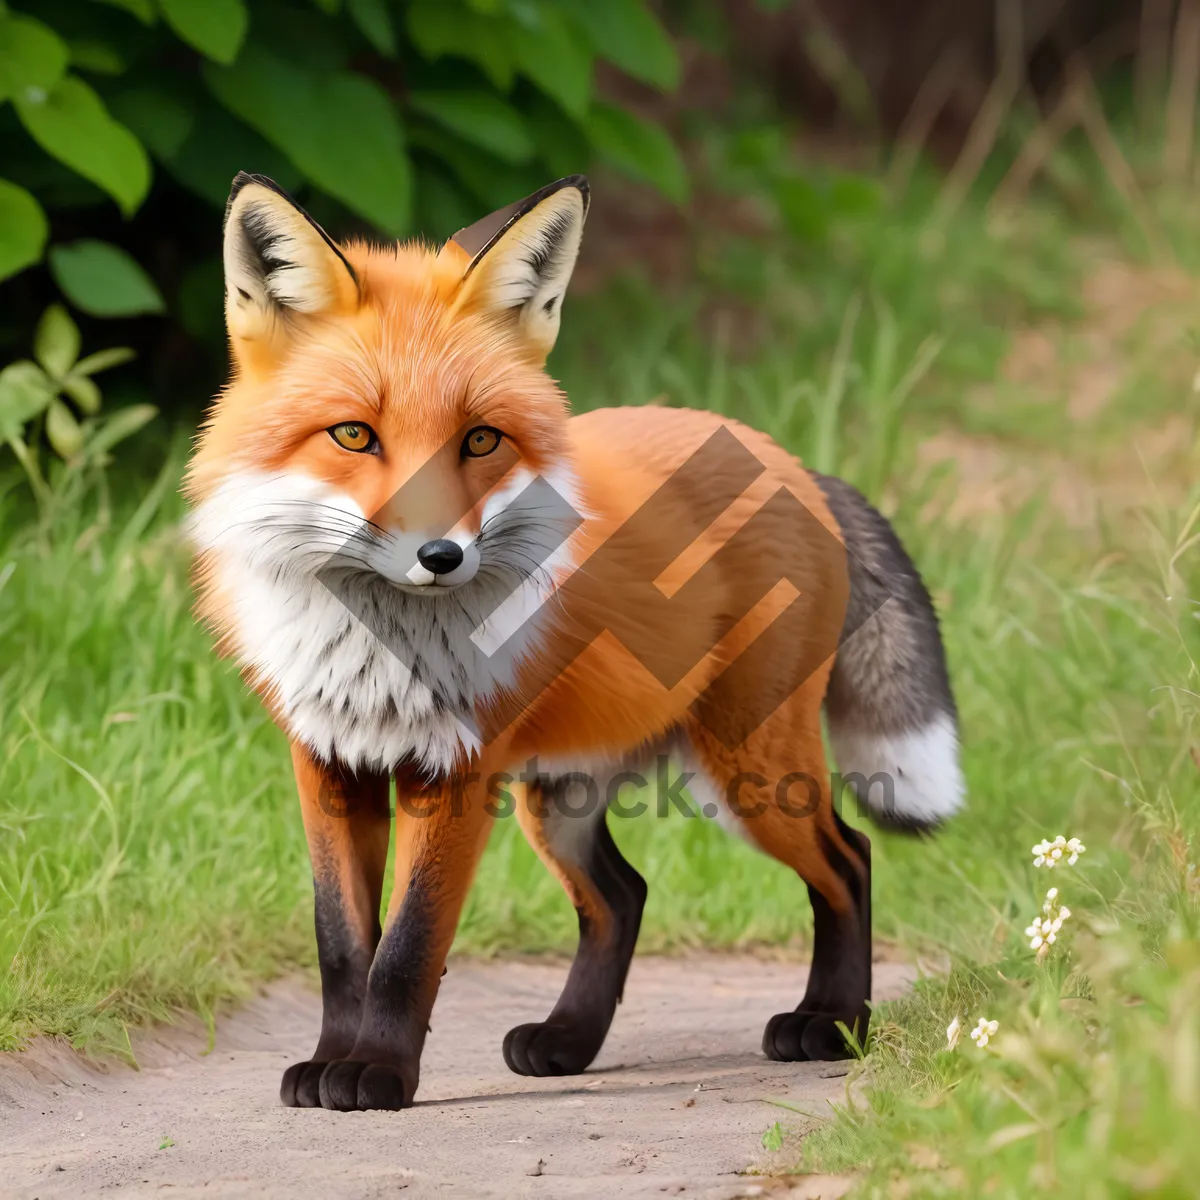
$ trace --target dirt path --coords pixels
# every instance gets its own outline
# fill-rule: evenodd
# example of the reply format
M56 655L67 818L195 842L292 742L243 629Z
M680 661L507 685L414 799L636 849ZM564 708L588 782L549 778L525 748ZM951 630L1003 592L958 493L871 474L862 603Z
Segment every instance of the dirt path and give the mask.
M802 1119L765 1102L776 1097L816 1115L844 1095L843 1065L770 1063L758 1051L762 1028L769 1015L794 1006L804 986L801 967L738 957L707 957L635 960L623 1005L595 1068L584 1076L558 1080L527 1079L508 1073L500 1054L501 1037L512 1024L545 1017L562 984L565 964L455 961L443 984L425 1057L417 1105L402 1113L336 1113L281 1108L276 1089L283 1067L311 1051L319 1021L319 1000L297 984L281 984L219 1024L214 1052L204 1057L197 1033L172 1031L134 1043L143 1069L137 1073L118 1064L102 1072L60 1046L44 1045L25 1055L0 1056L0 1197L22 1199L103 1195L362 1197L542 1198L679 1196L716 1199L763 1194L770 1182L737 1174L772 1158L759 1146L762 1133L779 1118L785 1127ZM876 998L894 997L913 975L908 967L878 964ZM802 1196L840 1196L845 1184L807 1181Z

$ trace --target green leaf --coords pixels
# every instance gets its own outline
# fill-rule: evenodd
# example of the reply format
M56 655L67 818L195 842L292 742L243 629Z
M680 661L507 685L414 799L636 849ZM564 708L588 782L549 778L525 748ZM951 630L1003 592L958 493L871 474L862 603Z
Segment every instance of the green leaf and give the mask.
M583 131L577 123L569 118L553 101L543 95L533 95L529 100L524 115L538 150L540 160L545 162L553 179L586 171L593 154Z
M655 17L645 7L643 0L559 0L559 4L586 32L595 51L630 76L665 90L672 90L679 84L680 68L678 56L669 36Z
M779 1122L775 1122L762 1136L761 1143L764 1149L772 1152L776 1152L782 1149L783 1137L783 1133L782 1128Z
M883 194L879 184L866 176L855 174L843 174L834 178L829 191L831 207L836 216L861 218L875 215L883 203Z
M100 411L102 400L100 389L91 378L73 373L62 380L62 387L84 413L90 415L95 415Z
M34 336L34 353L37 360L48 375L53 379L58 380L68 373L77 360L81 344L80 333L75 323L62 305L55 303L46 309L39 322Z
M477 200L480 208L474 211L473 219L477 219L480 211L485 212L496 209L532 192L545 182L541 168L536 163L523 165L509 164L467 143L450 133L431 126L415 126L410 134L413 144L424 149L447 166Z
M511 26L488 15L462 9L447 0L418 0L408 8L406 24L409 36L424 58L435 59L448 55L465 58L477 64L494 86L503 91L509 91L513 82L516 68Z
M78 361L73 368L72 376L89 376L121 365L136 358L136 352L128 347L114 347L95 352Z
M180 183L218 209L223 210L228 198L231 182L239 170L252 163L256 171L272 178L286 191L292 191L302 184L303 176L289 158L280 150L217 104L204 102L199 107L192 130L183 144L173 155L163 158L169 171Z
M205 79L221 103L282 150L314 184L390 234L399 235L407 230L411 211L411 175L398 113L382 86L365 76L341 71L317 74L250 44L231 68L205 67Z
M40 261L49 231L48 221L38 202L29 192L13 183L0 179L0 281Z
M75 77L67 77L45 98L31 97L29 92L15 100L18 115L27 130L44 150L109 193L117 202L123 214L129 216L139 207L149 188L151 175L149 160L142 145L127 129L112 118L97 94L88 84Z
M798 175L788 175L775 183L775 198L789 233L798 239L811 242L820 242L828 232L830 209L828 197L808 178Z
M422 161L418 167L416 195L417 229L420 234L436 242L444 241L460 229L472 224L479 216L479 208L466 194L463 187L438 166Z
M476 89L415 91L409 95L409 104L416 111L431 118L469 142L479 146L505 161L515 163L526 162L534 156L535 147L521 116L514 108L492 93Z
M36 98L52 91L63 78L69 59L69 51L66 43L50 28L36 19L0 9L0 101L31 95Z
M83 70L97 74L115 76L123 74L127 68L125 61L113 47L102 41L71 41L69 48L71 65Z
M125 124L156 157L169 161L179 152L191 133L195 122L195 105L193 95L185 88L172 86L165 81L144 82L116 93L110 97L110 106L114 115Z
M113 447L139 430L157 415L158 409L151 404L135 404L118 410L104 420L88 440L87 449L87 456L94 460L100 459Z
M249 19L244 0L159 0L159 4L166 21L180 38L209 58L224 64L232 63L236 58L246 35Z
M397 48L395 30L384 0L347 0L347 11L354 23L374 48L387 57L395 57Z
M52 448L65 460L71 460L80 452L84 443L83 430L67 406L60 399L53 399L47 409L45 431Z
M678 204L686 202L689 189L686 168L675 145L666 131L659 126L641 120L630 113L607 104L599 104L594 107L588 122L588 132L597 151L615 167L634 177L649 182Z
M164 311L165 305L159 290L143 268L125 251L108 243L92 239L84 239L71 243L53 246L49 252L50 271L58 286L75 307L90 315L100 317L130 316Z
M148 26L153 24L156 18L154 0L95 0L95 2L126 11Z
M574 116L583 117L592 96L592 56L587 46L558 10L547 7L542 9L537 29L522 29L514 39L517 62L520 71L561 104L563 108Z
M27 422L44 411L56 394L55 385L36 364L28 360L19 360L0 370L0 435L7 439L20 439Z

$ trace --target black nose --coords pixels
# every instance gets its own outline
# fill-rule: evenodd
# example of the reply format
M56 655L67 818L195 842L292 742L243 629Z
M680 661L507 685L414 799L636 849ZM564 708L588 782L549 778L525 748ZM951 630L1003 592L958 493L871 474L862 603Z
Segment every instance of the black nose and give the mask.
M459 545L448 539L438 539L427 542L418 549L417 556L421 565L435 575L447 574L459 567L463 561L463 550Z

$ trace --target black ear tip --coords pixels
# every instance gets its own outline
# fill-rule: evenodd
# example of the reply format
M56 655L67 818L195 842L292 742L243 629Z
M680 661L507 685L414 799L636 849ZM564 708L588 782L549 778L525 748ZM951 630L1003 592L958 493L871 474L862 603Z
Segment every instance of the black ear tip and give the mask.
M234 200L244 187L255 181L255 176L245 171L239 171L232 181L229 199L230 204Z
M590 203L590 185L587 175L577 174L562 178L550 187L555 191L572 186L581 193L585 213Z
M244 187L252 183L264 186L281 195L285 194L274 180L264 175L239 171L232 181L230 196L231 202Z
M249 184L256 184L267 188L282 197L295 206L295 201L272 179L263 175L239 171L232 181L230 194L228 198L225 213L226 222L233 204L240 192Z

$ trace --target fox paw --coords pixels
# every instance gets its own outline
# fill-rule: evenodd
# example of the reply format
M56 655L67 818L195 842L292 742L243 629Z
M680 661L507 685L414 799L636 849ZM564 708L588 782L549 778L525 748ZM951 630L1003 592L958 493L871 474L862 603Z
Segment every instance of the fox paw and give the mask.
M580 1074L589 1066L597 1051L570 1029L545 1023L533 1023L518 1026L509 1031L503 1042L503 1055L506 1063L513 1072L521 1075L540 1077Z
M319 1103L324 1108L343 1112L363 1110L398 1110L412 1103L412 1095L405 1083L399 1068L391 1065L348 1060L329 1063L325 1066L319 1078Z
M854 1032L858 1025L858 1037L862 1039L864 1032L861 1014L850 1014L804 1011L776 1014L767 1024L763 1038L763 1052L767 1057L776 1061L834 1061L848 1058L854 1055L841 1026Z
M321 1101L319 1091L319 1082L327 1063L322 1061L304 1061L289 1066L285 1071L281 1080L280 1097L283 1105L290 1107L312 1108L321 1107Z

